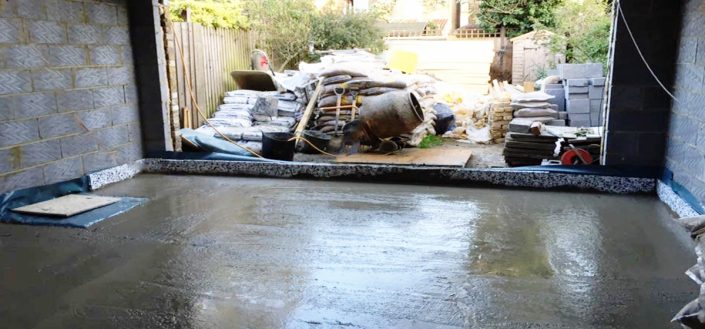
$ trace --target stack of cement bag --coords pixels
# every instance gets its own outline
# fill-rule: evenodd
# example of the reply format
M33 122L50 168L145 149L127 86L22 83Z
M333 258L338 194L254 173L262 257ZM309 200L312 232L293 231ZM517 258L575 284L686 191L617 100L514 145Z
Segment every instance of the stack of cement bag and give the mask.
M348 106L354 104L359 107L363 104L365 97L380 95L391 92L405 89L407 86L405 82L399 81L387 81L380 79L374 79L369 77L363 73L345 69L330 69L322 72L318 75L322 79L323 91L317 103L317 111L315 121L315 127L312 129L328 134L335 134L335 132L342 132L342 127L354 119L353 115L357 116L360 112L354 113L352 108L347 108L337 109L338 99L340 96L340 106Z
M255 150L261 148L262 132L288 132L292 130L297 121L296 117L301 115L304 106L297 100L297 96L291 92L282 93L276 92L264 92L248 90L228 91L224 98L224 104L220 105L214 115L209 121L210 124L206 124L195 131L222 139L221 133L231 140L243 142L255 142L247 145Z

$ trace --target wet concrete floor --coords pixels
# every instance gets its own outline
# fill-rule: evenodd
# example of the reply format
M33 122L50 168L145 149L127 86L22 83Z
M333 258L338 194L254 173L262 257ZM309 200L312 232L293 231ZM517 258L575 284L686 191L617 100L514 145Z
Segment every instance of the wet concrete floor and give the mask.
M686 238L669 222L671 214L655 197L372 184L236 178L144 175L106 188L100 194L150 197L149 204L85 230L9 225L0 225L0 320L4 328L669 328L669 319L699 291L682 273L696 260Z

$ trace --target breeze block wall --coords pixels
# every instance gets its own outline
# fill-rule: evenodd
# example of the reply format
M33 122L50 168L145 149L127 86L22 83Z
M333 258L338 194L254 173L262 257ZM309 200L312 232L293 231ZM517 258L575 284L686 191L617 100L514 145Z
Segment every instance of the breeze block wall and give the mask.
M0 193L23 188L54 183L79 177L87 173L127 163L143 157L138 106L138 100L128 18L127 0L84 1L80 0L1 0L0 5Z
M682 12L683 19L680 30L680 42L678 50L674 88L678 102L673 102L667 142L666 167L673 175L673 182L679 184L689 191L701 205L705 204L705 0L686 0Z
M671 104L671 100L654 79L640 57L621 17L619 17L614 40L611 87L609 95L605 165L629 165L659 168L663 167ZM681 1L665 0L622 0L620 3L638 44L645 57L655 72L669 89L673 87L681 17Z

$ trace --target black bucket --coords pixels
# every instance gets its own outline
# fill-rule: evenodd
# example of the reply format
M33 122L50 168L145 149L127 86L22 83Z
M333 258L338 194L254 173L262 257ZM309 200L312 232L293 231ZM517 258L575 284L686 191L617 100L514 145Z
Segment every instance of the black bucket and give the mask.
M263 133L262 142L262 156L269 159L288 161L292 161L294 157L296 141L291 139L295 136L291 133L277 132L279 133Z
M325 151L329 143L332 138L330 135L316 131L304 131L303 136L306 140L312 144L320 150ZM300 151L307 154L317 154L321 152L317 150L309 144L303 141L300 141L301 148Z

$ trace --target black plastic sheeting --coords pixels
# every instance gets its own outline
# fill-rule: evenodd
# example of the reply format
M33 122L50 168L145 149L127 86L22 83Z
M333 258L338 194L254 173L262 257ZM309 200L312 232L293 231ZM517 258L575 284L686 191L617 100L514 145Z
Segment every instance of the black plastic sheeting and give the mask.
M533 166L509 168L498 168L492 170L507 172L537 172L556 173L578 175L609 176L612 177L650 178L660 178L663 172L663 168L657 167L631 166L574 166L553 165L549 166Z
M0 195L0 222L19 224L53 226L80 228L86 228L98 222L125 212L135 207L145 203L147 199L140 198L122 197L120 201L116 203L67 218L59 217L30 215L13 212L11 209L44 201L70 194L82 194L90 192L88 175L78 179L49 185L24 189L11 192Z

